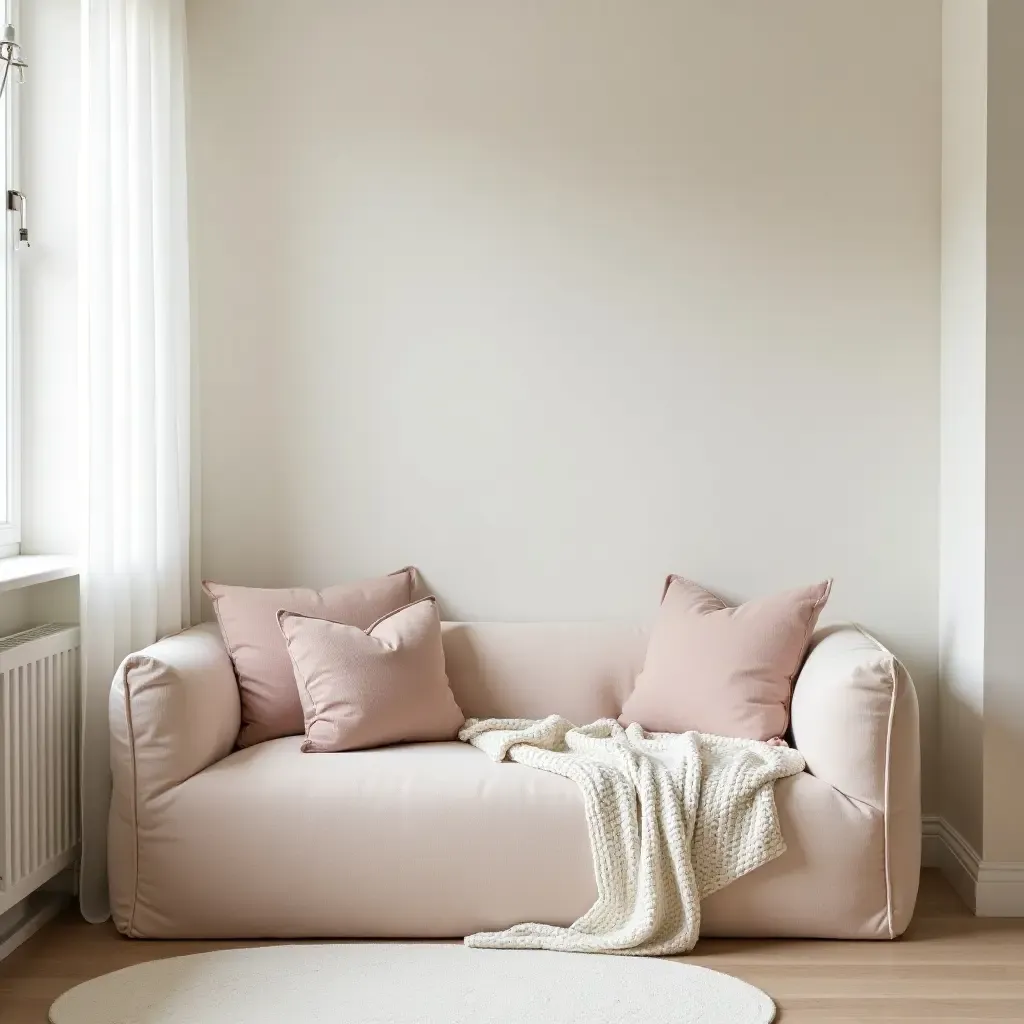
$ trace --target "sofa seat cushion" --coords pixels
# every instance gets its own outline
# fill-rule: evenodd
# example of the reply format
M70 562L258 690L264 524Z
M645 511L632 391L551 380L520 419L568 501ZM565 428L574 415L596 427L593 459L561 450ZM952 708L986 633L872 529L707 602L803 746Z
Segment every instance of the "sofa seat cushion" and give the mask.
M139 809L138 886L130 932L141 936L306 937L346 935L388 937L453 937L474 930L497 929L524 918L567 925L596 900L596 891L581 796L572 781L515 764L495 764L480 750L458 742L429 743L314 756L300 754L301 737L287 737L239 750Z
M506 927L525 920L567 925L587 911L597 896L580 792L569 780L515 763L493 763L483 752L462 743L437 743L314 756L300 754L301 737L288 737L240 750L137 808L137 874L122 869L113 879L117 925L131 935L156 938L366 937L441 938ZM822 780L803 772L776 785L776 801L788 852L710 897L703 906L702 934L889 938L884 819L876 809L845 797Z

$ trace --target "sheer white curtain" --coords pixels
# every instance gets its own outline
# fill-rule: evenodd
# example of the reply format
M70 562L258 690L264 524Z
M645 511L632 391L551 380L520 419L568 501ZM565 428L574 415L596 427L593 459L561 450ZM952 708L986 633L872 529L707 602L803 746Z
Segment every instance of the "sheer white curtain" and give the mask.
M184 0L82 0L82 99L80 152L79 351L80 425L83 520L82 527L83 846L81 909L87 920L104 920L109 912L106 879L106 822L109 797L107 698L114 671L126 654L190 623L190 321L185 144L185 49Z

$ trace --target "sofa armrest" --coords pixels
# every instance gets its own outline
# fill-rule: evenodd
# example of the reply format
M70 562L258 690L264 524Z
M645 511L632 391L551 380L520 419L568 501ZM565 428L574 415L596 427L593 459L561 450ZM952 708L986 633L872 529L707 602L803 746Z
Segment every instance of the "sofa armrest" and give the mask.
M144 864L140 866L139 834L151 828L166 793L233 751L240 726L240 700L233 668L216 626L208 623L170 636L125 659L115 676L109 696L110 754L112 789L108 829L108 880L112 915L120 931L135 936L134 918Z
M876 640L858 627L847 625L819 631L796 682L791 711L793 742L806 759L807 769L843 795L876 813L883 839L885 855L885 879L890 936L900 935L909 922L917 896L921 853L920 748L918 700L910 675L897 659Z
M858 627L847 625L819 631L799 675L792 696L792 729L795 745L806 758L808 770L847 796L884 812L887 786L897 774L901 783L913 788L919 787L919 750L917 697L908 673L889 651Z
M215 624L204 624L166 638L125 659L114 679L109 700L112 775L115 794L130 795L131 800L147 800L179 784L229 754L234 747L240 727L240 701L234 671Z

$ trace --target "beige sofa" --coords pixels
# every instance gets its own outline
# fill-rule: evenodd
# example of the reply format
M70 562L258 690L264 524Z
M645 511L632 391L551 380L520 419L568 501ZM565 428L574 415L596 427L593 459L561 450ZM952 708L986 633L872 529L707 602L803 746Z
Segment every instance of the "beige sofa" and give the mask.
M580 793L571 781L515 764L495 764L481 751L459 743L422 744L342 754L301 754L299 736L234 750L240 711L235 677L215 626L203 625L162 641L126 661L114 682L110 703L113 791L109 830L109 878L114 919L121 932L137 937L451 937L528 920L568 925L597 898ZM890 939L906 929L916 901L920 862L919 734L917 698L908 674L883 647L855 627L819 631L797 682L792 705L793 740L806 758L808 771L778 783L775 797L788 852L711 897L703 905L702 935L789 936ZM467 716L540 717L557 712L578 723L618 714L643 659L647 636L638 628L609 624L445 624L445 651L453 692Z

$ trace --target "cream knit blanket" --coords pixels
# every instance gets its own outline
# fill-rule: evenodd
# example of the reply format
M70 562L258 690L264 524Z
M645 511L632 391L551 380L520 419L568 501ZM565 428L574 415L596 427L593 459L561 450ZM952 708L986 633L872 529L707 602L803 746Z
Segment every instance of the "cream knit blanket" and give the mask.
M697 943L700 926L700 901L732 881L779 856L786 849L775 810L774 781L803 771L804 759L795 749L763 743L701 734L646 733L636 724L625 729L610 718L580 728L555 715L542 720L507 719L467 720L458 737L500 761L507 759L572 779L582 791L599 897L589 911L568 927L523 922L501 932L483 932L465 937L468 946L511 949L521 948L659 956L688 952Z

